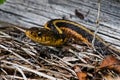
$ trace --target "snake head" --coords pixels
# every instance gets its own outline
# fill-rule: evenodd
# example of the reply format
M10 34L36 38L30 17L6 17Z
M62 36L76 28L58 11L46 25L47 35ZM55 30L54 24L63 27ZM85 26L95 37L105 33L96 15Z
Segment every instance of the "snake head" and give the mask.
M31 28L27 30L26 31L25 33L27 37L31 38L30 39L43 45L52 46L58 46L63 45L66 41L66 37L62 34L57 34L54 32L44 28L31 27L33 28Z

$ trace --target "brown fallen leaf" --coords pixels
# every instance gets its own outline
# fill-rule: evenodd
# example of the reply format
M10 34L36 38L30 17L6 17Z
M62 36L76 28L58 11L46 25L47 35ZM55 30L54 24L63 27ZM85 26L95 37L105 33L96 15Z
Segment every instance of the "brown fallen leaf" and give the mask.
M87 80L87 73L81 71L80 67L76 65L75 67L74 65L74 70L79 80Z
M118 72L119 74L120 72L120 60L118 60L115 56L111 55L110 55L106 57L102 62L98 68L99 69L105 68L114 70Z

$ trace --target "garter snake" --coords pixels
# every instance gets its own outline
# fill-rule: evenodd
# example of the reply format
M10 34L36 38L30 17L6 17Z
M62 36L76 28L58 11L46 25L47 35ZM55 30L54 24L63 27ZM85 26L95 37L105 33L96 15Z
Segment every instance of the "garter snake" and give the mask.
M81 42L86 44L90 46L91 46L92 41L94 36L94 32L91 30L82 25L75 22L68 20L58 19L54 19L49 21L45 24L45 26L44 27L49 30L55 32L57 34L63 34L67 37L72 37L76 39L77 40L81 41ZM107 43L105 41L98 36L96 34L95 41L95 45L101 45Z
M44 25L44 28L40 28L40 29L36 27L36 28L34 27L26 30L25 32L26 36L33 40L34 41L44 45L51 46L60 46L65 44L70 37L74 38L76 41L80 41L80 42L85 44L89 46L92 46L92 41L94 37L94 31L91 30L82 25L75 22L69 20L57 19L53 19L49 21ZM109 46L109 44L102 39L97 35L95 37L94 45L96 50L97 50L101 53L105 54L106 53L110 53L116 51L116 49L112 48L114 47ZM120 52L120 51L117 50L117 52Z

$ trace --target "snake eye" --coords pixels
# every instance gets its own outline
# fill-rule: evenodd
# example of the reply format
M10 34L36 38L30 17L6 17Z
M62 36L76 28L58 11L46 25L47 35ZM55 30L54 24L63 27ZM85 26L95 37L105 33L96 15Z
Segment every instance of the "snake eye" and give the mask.
M33 34L33 32L30 32L30 34Z
M42 34L42 32L38 32L38 36L41 36Z

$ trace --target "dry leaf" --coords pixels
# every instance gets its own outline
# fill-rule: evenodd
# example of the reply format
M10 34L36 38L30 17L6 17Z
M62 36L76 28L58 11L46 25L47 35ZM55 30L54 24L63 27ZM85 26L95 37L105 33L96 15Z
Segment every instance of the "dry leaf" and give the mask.
M79 80L87 80L87 73L81 71L81 70L79 66L74 66L74 70L76 73Z
M110 55L108 56L104 59L99 67L99 69L105 68L114 70L120 73L120 60L119 60L114 56Z

